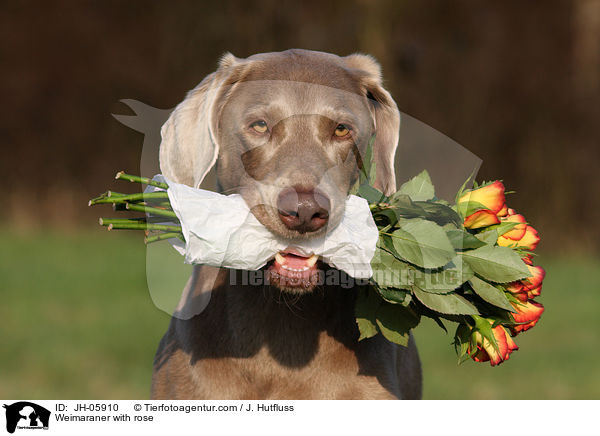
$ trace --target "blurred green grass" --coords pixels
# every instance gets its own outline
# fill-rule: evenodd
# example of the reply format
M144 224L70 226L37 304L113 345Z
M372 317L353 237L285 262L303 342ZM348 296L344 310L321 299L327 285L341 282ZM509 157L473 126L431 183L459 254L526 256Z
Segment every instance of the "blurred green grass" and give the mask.
M123 399L148 398L153 354L170 318L153 305L147 289L145 274L145 250L140 235L102 231L17 233L3 230L0 237L0 398L30 398ZM515 338L521 349L511 355L509 361L495 368L469 361L459 366L450 343L453 339L427 320L415 332L421 356L424 374L424 399L600 399L600 318L597 313L600 308L600 258L541 256L538 262L548 269L541 300L547 308L542 320L535 328Z

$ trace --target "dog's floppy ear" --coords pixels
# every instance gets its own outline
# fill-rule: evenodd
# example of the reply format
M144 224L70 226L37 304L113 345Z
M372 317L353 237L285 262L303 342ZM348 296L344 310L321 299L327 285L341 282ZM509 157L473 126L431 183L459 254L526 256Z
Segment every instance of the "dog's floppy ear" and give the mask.
M375 186L387 195L392 194L396 189L396 182L394 164L394 160L399 138L400 114L396 104L389 93L382 87L380 65L370 56L362 54L353 54L344 58L347 66L352 69L357 71L361 78L365 92L374 112L375 130L375 141L373 145L373 153L376 164L376 175Z
M222 94L223 88L235 67L240 61L228 52L219 61L219 68L216 72L209 75L193 90L189 91L185 99L175 108L166 122L161 129L161 140L159 157L162 174L171 180L194 187L198 187L206 175L216 162L219 151L219 146L216 142L214 116L215 102Z

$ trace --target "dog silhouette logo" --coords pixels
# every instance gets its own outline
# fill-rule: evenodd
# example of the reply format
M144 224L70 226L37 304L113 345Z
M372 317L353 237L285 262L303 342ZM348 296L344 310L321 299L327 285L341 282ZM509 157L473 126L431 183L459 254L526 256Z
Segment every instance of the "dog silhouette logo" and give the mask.
M9 433L14 433L16 429L48 429L51 412L43 407L31 402L22 401L7 405L2 405L6 410L6 428Z

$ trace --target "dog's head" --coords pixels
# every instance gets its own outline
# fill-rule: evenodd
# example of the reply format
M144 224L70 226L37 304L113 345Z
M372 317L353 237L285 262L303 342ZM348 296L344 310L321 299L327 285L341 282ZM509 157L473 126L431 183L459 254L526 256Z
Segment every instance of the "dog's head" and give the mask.
M163 127L160 154L161 169L165 177L197 188L208 171L216 164L218 182L223 192L241 194L258 220L277 236L291 239L323 236L328 226L336 226L342 216L348 191L358 176L362 155L373 137L373 154L376 165L376 186L388 194L395 191L394 156L398 140L400 118L396 104L381 83L380 67L371 57L359 54L342 57L324 53L304 50L289 50L284 52L260 54L241 60L228 53L221 59L218 70L204 79L173 112ZM278 256L276 263L287 265L281 272L289 275L288 286L296 276L300 287L310 288L307 278L313 272L315 259L300 258L291 251Z

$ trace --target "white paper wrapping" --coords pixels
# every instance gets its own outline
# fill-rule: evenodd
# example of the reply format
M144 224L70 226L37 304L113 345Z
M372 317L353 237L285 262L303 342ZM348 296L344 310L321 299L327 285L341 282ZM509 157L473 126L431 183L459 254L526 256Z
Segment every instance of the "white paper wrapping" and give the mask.
M175 183L160 175L156 175L153 179L169 184L168 194L172 207L181 222L185 243L175 238L169 241L184 256L186 263L249 270L258 270L274 257L276 253L292 247L304 255L318 254L328 264L345 272L355 278L369 278L373 274L370 263L374 255L378 238L378 230L373 220L367 200L351 195L347 198L344 216L339 224L334 228L329 230L324 237L306 240L291 240L278 237L269 231L250 211L242 197L238 194L224 195ZM147 193L159 189L148 185Z

